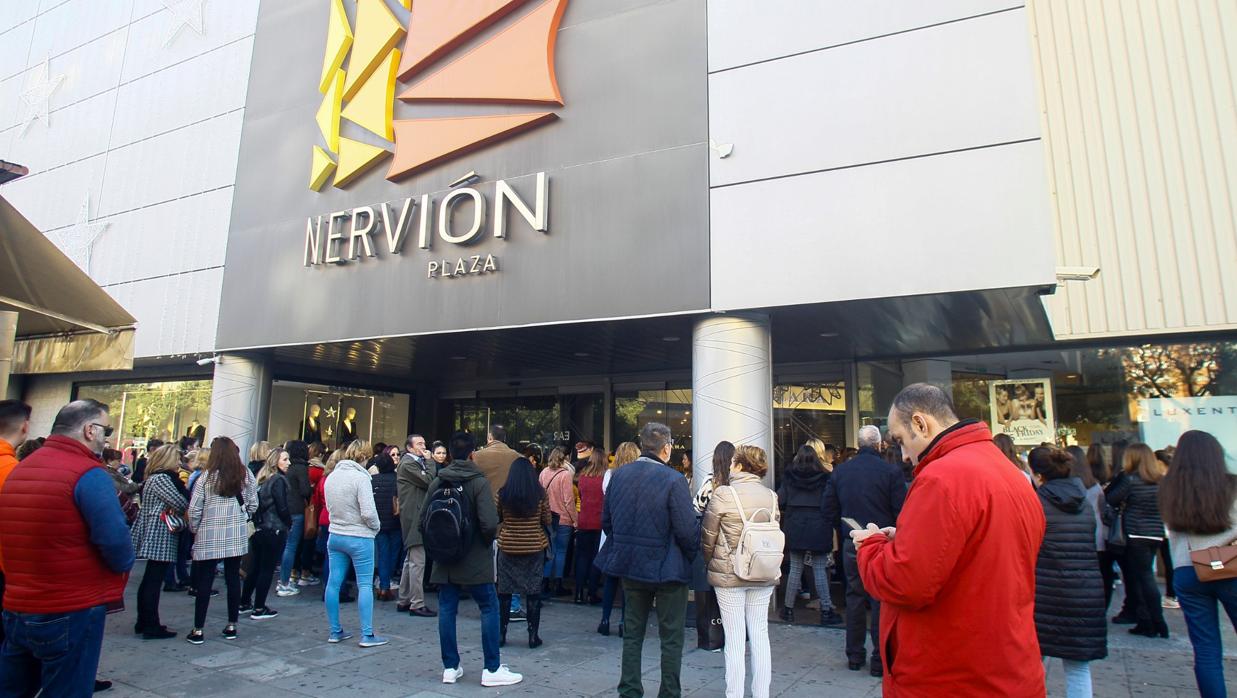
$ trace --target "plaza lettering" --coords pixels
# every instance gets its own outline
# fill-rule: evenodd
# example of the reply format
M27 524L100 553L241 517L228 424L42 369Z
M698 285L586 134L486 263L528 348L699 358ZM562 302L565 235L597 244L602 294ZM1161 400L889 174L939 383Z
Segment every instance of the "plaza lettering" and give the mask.
M492 213L489 200L478 188L464 187L451 190L438 202L428 194L311 217L306 220L303 253L303 266L342 265L367 259L400 257L413 239L418 250L432 250L435 236L444 244L468 246L484 238L507 239L509 209L513 209L532 229L548 234L548 189L546 172L537 173L532 207L505 179L494 181ZM488 254L430 261L428 278L476 275L498 271L497 257Z

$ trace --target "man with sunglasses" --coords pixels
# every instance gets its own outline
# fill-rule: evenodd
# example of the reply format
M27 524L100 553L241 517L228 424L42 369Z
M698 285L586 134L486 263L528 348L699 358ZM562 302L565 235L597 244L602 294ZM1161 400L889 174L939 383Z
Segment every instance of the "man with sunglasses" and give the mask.
M3 619L7 639L0 653L0 696L39 695L81 697L92 695L103 637L107 606L121 602L127 574L135 562L129 532L110 478L98 460L112 429L107 405L93 400L78 400L63 407L55 418L51 435L42 447L15 466L0 492L0 565L6 578Z

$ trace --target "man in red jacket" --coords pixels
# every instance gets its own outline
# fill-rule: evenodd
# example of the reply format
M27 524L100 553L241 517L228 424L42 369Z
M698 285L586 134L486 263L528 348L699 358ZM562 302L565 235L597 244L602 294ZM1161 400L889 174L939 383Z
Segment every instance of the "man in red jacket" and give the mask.
M940 388L920 383L906 387L895 399L889 417L889 433L915 465L915 476L895 527L880 529L873 525L851 534L859 548L858 565L865 590L882 603L881 623L882 655L885 661L884 692L887 698L963 696L1044 697L1044 673L1034 622L1035 563L1046 526L1040 503L1028 482L996 448L986 425L976 420L959 421L947 394Z
M68 404L57 414L47 443L15 467L0 490L0 563L6 578L3 619L7 637L0 653L0 696L47 696L82 697L92 695L101 648L107 606L122 599L126 575L135 560L128 529L110 476L102 468L98 456L112 431L107 406L94 400L79 400Z
M18 463L15 450L26 439L29 429L30 406L18 400L2 400L0 404L0 491L2 491L4 483ZM3 611L4 574L0 568L0 619ZM0 647L2 647L5 635L2 620L0 620Z

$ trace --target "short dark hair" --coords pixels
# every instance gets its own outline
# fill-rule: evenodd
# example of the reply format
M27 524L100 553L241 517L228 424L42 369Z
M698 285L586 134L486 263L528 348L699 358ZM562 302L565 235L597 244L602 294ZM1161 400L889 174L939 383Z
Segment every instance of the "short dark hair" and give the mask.
M672 442L672 436L669 427L663 424L656 422L649 422L641 429L639 437L640 445L645 452L658 453Z
M152 453L160 447L164 445L165 442L163 440L156 438L152 438L147 440L146 450L148 453Z
M500 424L494 424L489 427L488 432L494 441L504 442L505 444L507 437L507 433L505 427Z
M60 409L56 416L51 430L51 434L66 435L73 434L82 428L88 423L109 411L108 405L93 399L81 399L69 403Z
M449 454L453 460L467 460L472 453L476 450L476 439L470 432L457 432L452 435L448 449Z
M7 434L17 432L21 429L23 423L29 420L32 410L29 405L19 400L1 400L0 405L0 434Z
M380 473L386 473L395 472L396 468L396 464L387 452L383 451L374 456L374 464Z
M421 434L413 433L407 436L405 442L405 447L411 447L415 439L419 437L423 439L425 438Z
M958 420L952 400L944 389L938 386L925 383L914 383L902 389L893 400L893 411L904 424L909 423L910 418L915 412L927 414L948 425Z
M291 461L307 462L309 459L309 451L308 446L305 441L299 440L291 440L286 443L285 448L289 455Z

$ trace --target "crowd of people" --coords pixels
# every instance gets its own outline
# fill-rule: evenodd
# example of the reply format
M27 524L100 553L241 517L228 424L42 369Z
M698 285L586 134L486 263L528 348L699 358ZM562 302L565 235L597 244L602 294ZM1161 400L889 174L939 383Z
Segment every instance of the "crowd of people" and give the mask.
M754 444L718 443L695 495L689 477L669 465L675 452L670 427L652 421L611 454L587 441L549 450L509 448L505 428L493 424L481 445L466 431L432 444L416 433L397 446L354 440L331 453L319 442L254 443L245 462L232 439L219 435L208 443L149 444L130 472L109 444L113 424L106 404L82 399L62 407L46 440L28 439L30 407L12 399L0 402L0 592L3 603L0 696L82 696L107 685L96 678L106 614L123 610L123 593L136 559L146 560L136 592L135 633L150 641L179 637L160 616L160 594L184 591L195 597L187 643L204 644L215 579L222 575L227 611L220 637L235 640L241 613L258 622L278 618L269 596L289 598L320 586L327 643L355 640L362 649L387 644L374 628L374 602L394 601L397 612L436 620L445 684L464 678L455 628L461 598L471 598L481 611L482 686L511 686L524 678L500 661L512 622L525 623L528 648L540 647L542 603L559 598L600 608L598 634L611 635L614 607L620 605L621 696L643 696L642 651L650 615L656 615L660 645L660 696L678 696L687 619L694 614L701 648L724 652L727 696L768 696L773 669L768 626L772 605L781 621L793 622L805 588L813 590L820 626L845 627L846 666L882 677L887 695L1043 696L1052 658L1061 659L1069 698L1092 695L1090 663L1107 657L1108 611L1118 574L1125 589L1124 605L1111 621L1149 638L1168 638L1164 609L1181 607L1195 652L1195 674L1202 696L1225 696L1217 607L1237 620L1237 477L1228 472L1220 443L1206 432L1187 431L1176 446L1158 452L1138 443L1063 449L1047 443L1025 453L977 420L959 420L945 390L917 383L898 393L886 431L864 425L849 453L814 440L800 447L769 489L770 455ZM1168 562L1163 601L1154 566L1159 554ZM355 600L355 625L340 609ZM835 586L845 615L834 610Z

